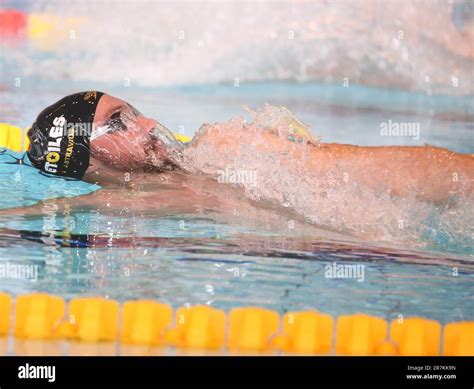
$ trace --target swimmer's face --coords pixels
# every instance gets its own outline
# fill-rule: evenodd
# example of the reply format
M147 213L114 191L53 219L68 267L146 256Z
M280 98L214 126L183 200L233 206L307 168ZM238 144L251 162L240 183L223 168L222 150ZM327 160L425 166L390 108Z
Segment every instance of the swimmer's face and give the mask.
M100 161L101 163L119 170L127 171L134 169L156 170L167 164L167 153L166 146L156 138L156 129L170 132L155 120L145 117L131 105L124 101L105 94L99 101L94 117L93 130L90 142L90 147L92 160L91 169L94 168L94 159Z

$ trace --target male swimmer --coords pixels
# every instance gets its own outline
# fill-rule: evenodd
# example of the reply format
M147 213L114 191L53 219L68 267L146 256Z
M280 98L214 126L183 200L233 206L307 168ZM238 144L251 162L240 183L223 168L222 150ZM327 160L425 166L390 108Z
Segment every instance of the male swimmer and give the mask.
M218 170L225 169L239 156L239 151L254 142L257 160L261 155L273 155L281 169L294 169L294 174L304 181L306 175L316 179L349 180L378 193L401 197L411 195L419 199L435 203L444 201L455 195L471 195L474 176L474 157L432 146L412 147L364 147L351 145L317 143L308 134L300 144L296 144L268 129L256 133L244 125L240 131L226 131L218 125L204 125L196 137L187 145L177 141L171 132L155 120L146 117L127 102L101 92L82 92L65 97L42 111L28 132L30 147L27 153L30 162L45 174L73 178L101 184L150 179L150 173L161 173L174 171L184 173L203 172L215 178ZM215 158L202 158L206 153L212 151ZM260 177L261 181L271 177ZM255 136L261 137L255 142Z

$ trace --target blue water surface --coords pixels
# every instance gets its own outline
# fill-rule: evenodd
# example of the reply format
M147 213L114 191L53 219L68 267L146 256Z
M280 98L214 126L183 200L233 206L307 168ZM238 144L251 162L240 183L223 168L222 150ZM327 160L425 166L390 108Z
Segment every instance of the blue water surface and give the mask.
M25 153L16 153L10 150L0 148L0 192L2 195L0 198L0 208L12 208L31 205L35 204L39 201L59 197L73 197L90 193L98 189L99 186L87 183L82 181L57 177L46 176L33 166Z
M26 206L48 198L85 195L101 188L87 183L43 176L34 168L18 162L22 155L2 151L0 164L0 264L29 264L38 268L37 278L33 280L9 278L0 280L0 289L15 295L39 290L68 298L79 296L104 296L120 300L147 298L163 301L176 307L185 304L208 304L226 310L236 306L256 305L274 309L281 313L293 310L315 309L335 315L363 312L390 319L415 315L436 319L442 322L474 319L474 274L472 257L445 252L413 251L402 248L383 248L368 242L344 243L333 241L324 236L299 236L293 232L281 236L232 224L219 223L205 215L159 215L129 212L101 214L93 205L83 209L73 209L69 216L57 211L22 213L21 209L10 213L5 208ZM104 90L131 102L147 115L158 119L172 130L192 136L202 123L227 120L237 115L249 116L240 108L245 104L257 110L266 103L286 105L324 141L369 145L399 144L408 145L432 144L463 152L474 153L472 97L428 96L356 86L268 82L233 85L194 85L158 88L127 87L86 82L25 79L21 88L1 90L3 121L23 127L30 125L40 110L68 93L91 89ZM380 136L380 124L389 120L421 123L420 139ZM326 266L334 263L364 266L364 280L326 278ZM77 242L86 242L89 236L100 236L102 243L95 247L81 247ZM278 239L287 239L292 243L286 248ZM303 249L299 242L309 242L311 247Z

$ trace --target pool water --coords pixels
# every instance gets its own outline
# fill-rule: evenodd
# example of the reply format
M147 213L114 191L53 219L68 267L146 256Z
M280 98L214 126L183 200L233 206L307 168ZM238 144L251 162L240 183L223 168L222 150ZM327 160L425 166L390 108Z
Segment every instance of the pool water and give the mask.
M49 214L36 217L2 217L0 235L0 256L2 263L34 266L36 273L29 279L2 279L2 290L15 294L36 291L43 291L69 298L76 296L104 296L121 301L138 298L155 299L177 306L188 304L206 304L225 309L237 306L256 305L274 309L282 313L293 310L316 309L336 315L357 312L364 312L381 316L387 319L415 315L436 319L442 322L465 320L473 318L474 266L469 258L380 247L362 243L330 241L323 236L307 237L277 237L256 231L248 231L227 225L221 225L204 217L188 217L184 215L155 219L151 216L142 221L135 215L105 217L90 210L72 215L75 224L71 230L103 236L97 247L80 247L79 237L65 238L59 233L71 226L71 216L67 222L62 215ZM363 273L352 279L327 278L327 270L337 264L363 265ZM55 240L50 237L53 228L58 235ZM44 230L42 237L36 232Z
M281 313L293 310L315 309L335 315L363 312L390 319L415 315L445 322L474 319L474 268L472 242L468 241L460 248L450 241L424 250L360 240L348 236L331 234L323 229L309 235L292 229L283 231L223 222L210 215L136 213L127 211L101 213L99 207L73 208L68 214L58 211L52 200L36 214L27 215L19 211L9 213L8 208L33 204L42 199L86 194L101 189L87 183L45 178L27 164L17 164L22 155L5 152L0 157L1 193L0 210L0 262L2 266L30 265L35 271L32 277L0 279L0 290L14 294L42 291L70 298L77 296L104 296L121 301L139 298L155 299L177 307L186 304L207 304L227 310L233 307L255 305L274 309ZM237 87L221 85L196 85L160 88L122 88L112 85L93 85L132 102L146 114L159 119L172 130L192 136L202 123L224 120L245 112L239 107L244 104L257 108L268 102L276 105L285 104L323 140L367 145L384 144L434 144L462 152L474 153L472 118L474 114L471 97L428 96L356 86L349 89L333 85L266 82ZM40 83L27 80L25 89L1 90L3 121L22 126L30 124L39 110L68 92L89 89L93 84L51 82L44 94ZM380 136L380 122L398 119L421 122L421 138ZM342 278L328 276L328 271L338 265L362 266L357 276Z

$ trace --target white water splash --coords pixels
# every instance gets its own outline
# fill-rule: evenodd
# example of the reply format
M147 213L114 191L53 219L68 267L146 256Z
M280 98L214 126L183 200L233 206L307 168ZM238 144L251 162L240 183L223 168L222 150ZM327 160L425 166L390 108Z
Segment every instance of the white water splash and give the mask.
M241 172L252 171L256 173L257 183L244 181L231 183L244 188L247 197L252 200L270 202L292 210L312 223L369 240L394 243L410 246L448 249L469 254L472 250L472 233L470 222L474 216L471 198L457 198L444 205L436 205L416 199L416 192L407 197L392 198L388 193L375 191L352 180L341 179L342 170L336 167L331 172L308 171L304 163L317 141L311 138L301 142L289 140L288 124L297 120L292 112L286 108L267 105L260 111L252 112L253 122L248 124L241 116L222 123L208 124L201 127L193 144L185 153L191 165L200 172L215 176L217 171L221 170ZM263 132L277 134L288 141L288 146L282 152L265 143ZM301 134L311 134L310 129L298 120Z
M47 79L75 79L147 86L160 86L174 84L229 83L268 80L317 81L354 84L424 91L430 93L466 94L473 92L472 77L474 27L468 0L447 1L443 0L385 1L381 0L245 2L200 2L120 1L102 0L93 2L48 0L26 3L27 12L35 12L54 26L47 35L30 40L30 51L21 46L9 48L5 61L13 61L19 74L37 76Z

